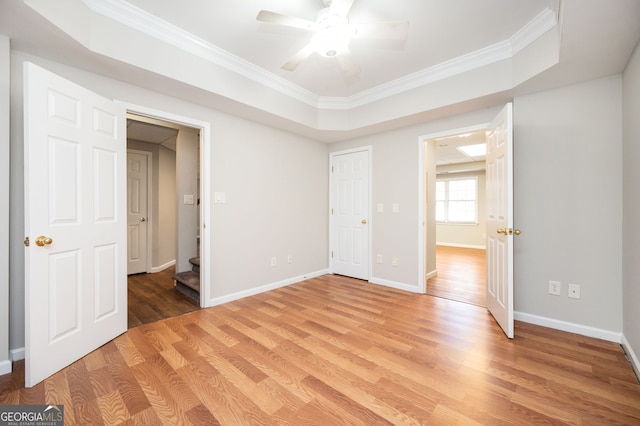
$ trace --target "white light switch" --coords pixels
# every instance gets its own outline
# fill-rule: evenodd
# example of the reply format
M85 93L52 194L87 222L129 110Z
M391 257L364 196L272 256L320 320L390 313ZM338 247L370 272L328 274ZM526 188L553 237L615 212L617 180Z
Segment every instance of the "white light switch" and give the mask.
M398 203L394 203L392 206L392 212L395 213L399 213L399 205Z
M379 213L383 213L384 209L384 207L383 203L378 203L377 206L377 212Z
M226 193L224 192L215 192L214 195L214 202L217 204L222 204L226 203Z
M185 205L193 205L194 203L194 195L184 195L183 198L184 201L183 201Z

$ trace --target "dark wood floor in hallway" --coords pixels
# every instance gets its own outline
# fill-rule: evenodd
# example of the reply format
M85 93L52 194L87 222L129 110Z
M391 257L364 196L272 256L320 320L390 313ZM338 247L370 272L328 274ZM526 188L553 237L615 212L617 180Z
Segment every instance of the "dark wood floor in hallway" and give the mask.
M427 294L448 299L476 305L482 307L486 306L486 250L482 249L454 247L439 245L436 248L436 262L437 276L430 278L427 282Z
M339 276L327 275L235 301L134 328L34 387L24 389L24 363L16 363L13 374L0 377L0 404L64 404L66 425L235 425L474 425L581 425L640 424L640 388L619 344L517 322L514 340L507 339L485 308L426 295L418 295Z
M174 281L171 277L176 268L172 267L156 273L129 275L128 280L128 327L130 328L172 317L199 309L199 304L176 290L174 286Z

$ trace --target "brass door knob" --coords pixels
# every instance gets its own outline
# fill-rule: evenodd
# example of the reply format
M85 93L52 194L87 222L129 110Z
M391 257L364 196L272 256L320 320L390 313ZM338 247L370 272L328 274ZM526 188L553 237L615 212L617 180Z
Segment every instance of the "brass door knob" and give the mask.
M365 219L363 219L361 223L364 225L365 224L367 224L367 220Z
M499 234L507 235L507 230L504 228L498 228L497 231L498 235Z
M522 230L516 229L512 232L516 235L521 235L522 232L520 231Z
M141 222L145 222L146 220L146 218L145 217L141 217L140 220Z
M37 246L43 247L42 246L53 244L51 243L53 242L52 238L44 236L38 236L35 241Z

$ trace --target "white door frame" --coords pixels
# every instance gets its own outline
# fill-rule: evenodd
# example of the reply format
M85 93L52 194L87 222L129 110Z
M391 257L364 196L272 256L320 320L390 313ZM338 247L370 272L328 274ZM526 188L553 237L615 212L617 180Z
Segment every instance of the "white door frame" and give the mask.
M211 223L208 221L212 218L211 199L212 154L211 143L211 123L197 119L130 103L124 102L127 113L135 114L199 129L200 133L200 207L201 211L200 220L200 244L202 268L201 275L200 307L209 307L215 305L211 293L212 271Z
M372 197L372 146L364 146L345 150L330 152L329 171L329 200L333 200L333 187L332 183L333 175L331 171L335 157L342 155L367 151L369 160L368 169L368 190L369 202L367 207L368 227L369 236L368 241L368 247L366 247L368 260L368 282L371 278L372 274L372 263L371 258L372 248L373 222L371 213ZM333 234L332 230L333 224L333 217L329 208L329 242L328 253L329 273L333 273L332 267L331 254L333 243Z
M153 168L152 154L151 152L127 148L127 154L132 153L145 156L147 160L147 223L153 223L153 214L151 206L153 205L152 166ZM151 254L153 227L148 225L147 226L147 236L146 240L147 252L145 269L147 273L151 271L152 266L151 261Z
M419 151L418 160L418 248L418 275L419 279L418 288L418 293L424 294L427 292L426 279L426 261L425 244L427 240L427 230L426 223L428 218L425 210L426 200L425 173L426 173L424 156L425 148L425 142L429 140L485 130L489 127L490 122L480 124L423 135L418 138L418 147Z

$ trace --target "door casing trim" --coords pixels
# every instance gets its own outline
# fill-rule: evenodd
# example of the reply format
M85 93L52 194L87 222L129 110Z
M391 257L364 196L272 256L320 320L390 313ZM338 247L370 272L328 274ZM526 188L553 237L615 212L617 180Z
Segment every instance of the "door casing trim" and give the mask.
M122 102L125 106L126 112L199 129L200 133L200 192L199 196L201 201L200 240L201 259L202 263L201 276L201 282L207 285L201 285L200 300L200 308L214 306L212 291L212 242L211 237L212 203L211 197L206 195L211 194L212 160L211 155L212 151L211 140L211 122L200 120L193 117L179 115L149 107L126 102Z

